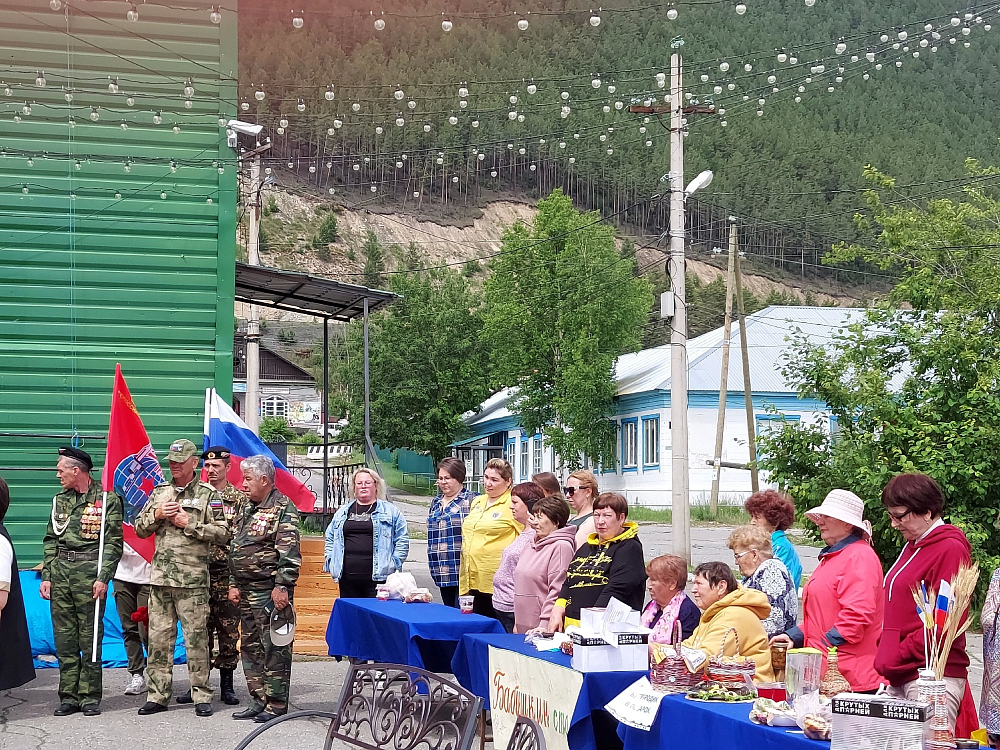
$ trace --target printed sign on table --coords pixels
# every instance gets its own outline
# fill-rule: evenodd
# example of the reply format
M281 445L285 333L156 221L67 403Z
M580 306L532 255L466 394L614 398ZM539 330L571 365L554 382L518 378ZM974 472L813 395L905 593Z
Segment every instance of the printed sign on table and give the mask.
M507 650L489 646L490 699L494 736L494 748L506 748L518 716L534 719L541 728L545 738L547 750L568 750L568 731L583 683L583 674L562 666Z
M644 676L638 680L604 707L620 722L638 729L649 731L656 717L660 703L665 694L653 689L648 679Z

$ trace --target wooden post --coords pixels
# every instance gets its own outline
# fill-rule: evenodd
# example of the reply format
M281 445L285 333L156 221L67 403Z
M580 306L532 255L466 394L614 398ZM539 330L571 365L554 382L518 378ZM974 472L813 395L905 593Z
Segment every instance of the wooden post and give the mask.
M737 251L735 262L735 285L741 345L744 393L748 431L748 443L750 458L752 490L756 494L759 490L759 476L756 461L755 421L753 408L749 364L748 347L741 273L741 267L739 255Z
M714 473L710 498L710 513L713 518L717 515L721 475L721 465L726 411L733 301L733 291L737 250L737 234L735 218L730 216L729 249L728 270L727 274L722 356L716 438L713 463Z

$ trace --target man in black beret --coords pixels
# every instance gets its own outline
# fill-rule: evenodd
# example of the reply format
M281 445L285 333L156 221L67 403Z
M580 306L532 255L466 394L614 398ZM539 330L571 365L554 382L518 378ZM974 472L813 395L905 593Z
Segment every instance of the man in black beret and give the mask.
M43 542L41 598L50 600L54 637L60 672L58 694L61 702L54 715L65 716L81 711L87 716L99 716L102 693L101 643L103 636L103 618L108 586L121 557L123 544L123 508L121 499L113 492L108 492L105 502L100 484L90 478L93 462L89 454L75 447L62 447L55 472L63 490L53 497L51 515ZM97 657L93 661L91 647L94 634L95 606L98 610ZM104 553L98 570L99 547L102 524L104 529Z

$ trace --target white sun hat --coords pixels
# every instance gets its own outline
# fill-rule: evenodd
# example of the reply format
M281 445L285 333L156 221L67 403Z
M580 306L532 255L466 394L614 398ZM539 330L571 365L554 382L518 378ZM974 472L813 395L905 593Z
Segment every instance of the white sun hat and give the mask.
M821 505L806 512L805 516L811 521L816 522L818 516L833 518L848 523L861 530L867 538L871 539L871 524L863 518L864 504L863 500L851 491L840 489L835 489L829 492Z

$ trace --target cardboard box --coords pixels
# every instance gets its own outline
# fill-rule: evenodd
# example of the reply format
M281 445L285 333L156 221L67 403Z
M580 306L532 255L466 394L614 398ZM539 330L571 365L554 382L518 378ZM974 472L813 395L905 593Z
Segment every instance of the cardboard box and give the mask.
M580 630L586 633L600 633L602 629L604 616L606 611L605 608L591 607L580 609ZM629 625L635 628L640 628L640 613L633 609L629 614L627 618L620 623L622 625Z
M572 668L581 672L625 671L646 671L649 667L648 646L649 630L644 628L631 628L627 631L616 633L617 646L610 645L604 638L591 632L579 631L572 634L573 647Z

